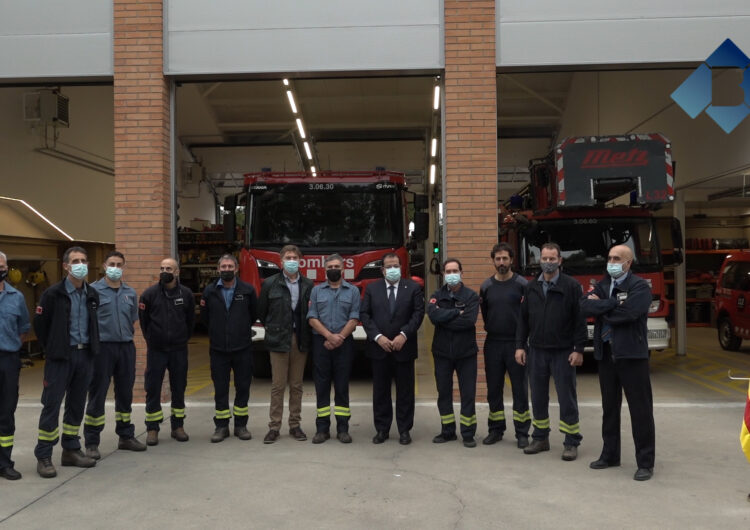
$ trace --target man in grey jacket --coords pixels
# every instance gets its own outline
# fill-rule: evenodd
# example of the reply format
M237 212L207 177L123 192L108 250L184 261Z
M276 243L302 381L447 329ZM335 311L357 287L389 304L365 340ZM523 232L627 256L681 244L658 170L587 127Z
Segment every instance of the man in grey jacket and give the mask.
M298 441L304 441L308 438L300 427L303 386L303 375L311 339L311 331L306 318L313 282L299 273L299 265L303 253L294 245L285 245L280 252L282 272L265 280L262 285L258 308L260 321L265 325L265 343L270 355L272 378L269 428L263 443L272 444L279 438L284 406L284 397L287 383L290 389L289 402L289 434Z

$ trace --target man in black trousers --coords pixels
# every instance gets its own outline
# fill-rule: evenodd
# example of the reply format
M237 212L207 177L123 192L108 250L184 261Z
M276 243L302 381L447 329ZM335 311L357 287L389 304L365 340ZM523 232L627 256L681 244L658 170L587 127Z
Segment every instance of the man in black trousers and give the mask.
M622 394L624 389L630 413L638 469L633 478L638 481L648 480L652 477L655 457L655 427L653 413L653 400L650 380L647 335L647 317L652 298L650 287L646 281L630 272L633 256L631 249L623 244L611 248L608 255L607 274L581 301L582 312L587 316L596 318L594 332L595 357L598 361L600 386L602 395L603 419L602 429L603 447L600 457L589 465L593 469L603 469L620 465L621 448L620 425Z
M368 338L366 354L372 359L373 381L373 411L376 433L372 443L379 444L388 439L393 417L391 394L391 381L395 379L396 387L396 422L400 434L399 441L404 446L411 442L410 431L413 426L415 403L415 373L414 362L418 355L417 332L422 323L425 311L423 294L419 284L407 278L401 278L401 265L399 256L393 252L383 256L382 272L385 280L371 283L367 286L359 313Z

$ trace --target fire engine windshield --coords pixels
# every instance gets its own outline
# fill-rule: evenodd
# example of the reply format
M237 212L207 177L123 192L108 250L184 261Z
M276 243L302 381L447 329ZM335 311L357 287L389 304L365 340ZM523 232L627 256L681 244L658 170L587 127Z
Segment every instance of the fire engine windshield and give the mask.
M632 270L636 272L654 272L660 270L661 261L657 236L653 220L649 218L577 218L560 220L540 220L526 231L521 237L524 254L522 263L523 273L529 275L539 274L540 269L539 264L542 245L547 242L557 243L561 247L564 271L569 274L601 274L605 271L609 247L616 245L627 245L633 251L634 259Z
M257 184L249 187L251 202L250 209L249 244L255 248L277 248L289 242L304 248L329 249L336 250L391 247L403 246L403 216L400 187L389 183L334 183L316 182L275 185L269 184Z

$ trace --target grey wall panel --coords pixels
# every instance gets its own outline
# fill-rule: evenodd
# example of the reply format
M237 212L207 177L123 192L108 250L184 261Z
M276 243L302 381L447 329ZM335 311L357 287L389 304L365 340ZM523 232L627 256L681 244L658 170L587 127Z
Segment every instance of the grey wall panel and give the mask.
M618 64L638 64L703 61L725 38L731 38L741 49L750 50L750 3L745 0L724 0L717 2L707 2L703 0L633 0L625 3L620 0L538 0L534 2L519 0L497 0L497 65L503 67Z
M112 53L113 6L109 0L67 0L63 2L52 0L0 0L0 79L12 79L62 77L107 77L113 74Z
M168 74L185 74L334 71L407 69L442 69L442 38L441 34L442 2L435 0L381 0L377 2L366 0L322 0L315 2L244 0L227 0L209 3L196 0L167 0L167 58L165 69Z

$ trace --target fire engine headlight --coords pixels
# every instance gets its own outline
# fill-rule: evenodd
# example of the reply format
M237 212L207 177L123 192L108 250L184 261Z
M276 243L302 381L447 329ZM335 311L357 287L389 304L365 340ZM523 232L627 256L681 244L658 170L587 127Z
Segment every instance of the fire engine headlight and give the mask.
M382 266L382 260L378 260L370 262L363 266L363 269L380 269Z
M279 266L272 262L256 258L256 262L258 267L260 268L275 269L279 269Z
M658 312L661 308L661 300L659 299L654 299L650 304L648 314Z

